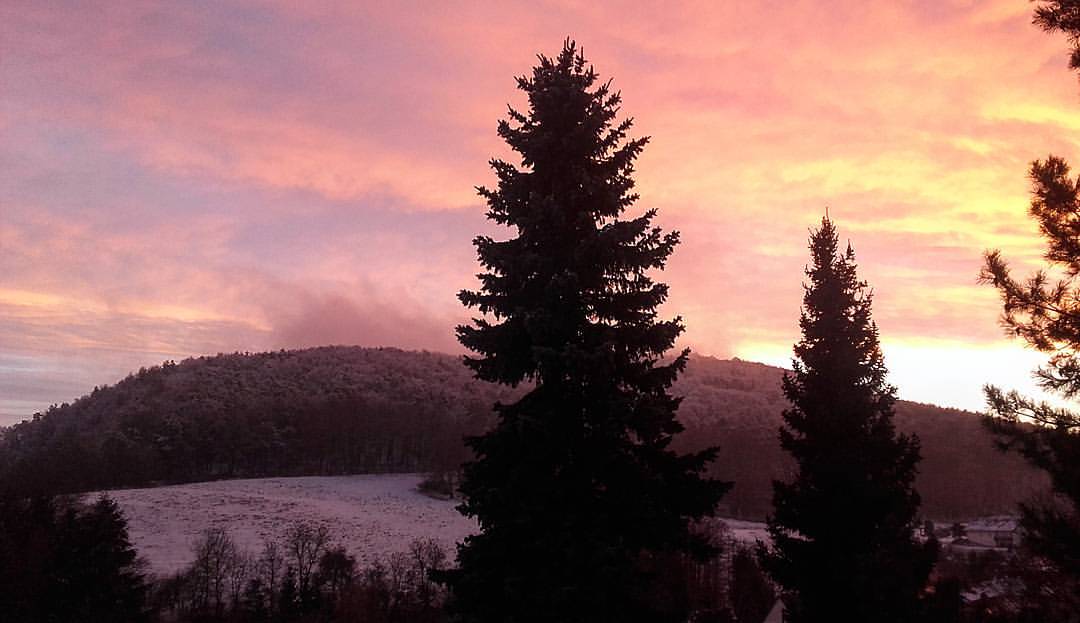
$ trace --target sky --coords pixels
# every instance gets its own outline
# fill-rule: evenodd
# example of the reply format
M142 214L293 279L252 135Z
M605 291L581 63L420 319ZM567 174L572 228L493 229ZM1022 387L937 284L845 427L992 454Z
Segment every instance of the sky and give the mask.
M197 355L335 344L382 345L460 353L452 328L471 316L456 299L457 290L476 286L475 234L510 235L487 222L474 186L494 183L488 159L513 157L494 132L508 105L525 107L513 77L529 73L539 52L554 56L568 36L579 43L599 74L623 93L623 115L635 118L633 135L652 137L637 165L638 211L656 207L660 226L681 231L682 240L662 277L672 289L662 313L684 317L684 343L700 354L788 365L797 327L809 233L827 207L871 287L885 355L901 398L977 410L986 381L1026 390L1040 357L1002 334L994 289L976 282L984 249L999 247L1021 275L1040 267L1042 242L1029 215L1028 163L1051 153L1080 162L1080 84L1067 67L1067 41L1031 26L1031 4L1020 0L896 2L826 1L659 3L531 2L52 2L8 0L0 5L0 426L115 381L139 367Z

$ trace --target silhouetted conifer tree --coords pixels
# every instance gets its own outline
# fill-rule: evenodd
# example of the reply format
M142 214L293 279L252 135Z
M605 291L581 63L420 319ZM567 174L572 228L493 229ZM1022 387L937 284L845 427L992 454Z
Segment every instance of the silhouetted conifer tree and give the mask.
M1056 273L1056 279L1041 270L1022 282L1013 278L1007 263L998 250L987 251L980 279L998 289L1003 303L1002 325L1009 333L1024 340L1031 347L1051 355L1047 364L1036 371L1036 378L1043 389L1074 402L1080 394L1080 248L1080 178L1072 179L1067 162L1051 155L1044 161L1034 161L1029 171L1034 190L1029 213L1035 218L1048 245L1044 257ZM985 387L990 414L985 423L999 436L999 447L1018 451L1029 463L1048 472L1055 498L1020 505L1025 547L1053 565L1056 586L1047 586L1051 574L1038 586L1049 606L1080 612L1080 413L989 385ZM1066 33L1072 48L1069 67L1080 71L1080 0L1054 0L1037 3L1033 22L1046 31Z
M632 120L615 121L621 101L568 40L557 58L540 57L531 77L517 78L517 86L528 95L528 115L511 109L497 132L522 157L520 166L492 159L499 188L478 190L488 203L490 220L516 229L516 237L499 242L483 235L474 240L484 272L480 291L462 291L461 302L489 316L457 329L459 341L478 355L465 361L482 380L512 385L531 380L535 387L515 404L497 406L498 423L490 433L468 440L477 457L464 469L462 512L478 519L481 531L459 547L459 569L440 575L452 589L451 611L462 621L662 621L647 603L649 553L708 549L688 532L689 519L709 515L729 485L701 476L716 450L684 455L668 447L681 428L674 415L679 402L667 390L686 363L687 351L664 365L658 362L684 329L679 319L658 321L656 309L668 297L667 285L652 281L647 272L662 268L679 239L677 232L665 233L651 225L655 210L625 221L619 217L634 203L632 165L648 139L626 139Z
M147 583L135 551L128 538L126 522L116 503L104 497L89 506L52 497L38 496L31 498L0 497L0 620L14 623L47 621L82 622L120 621L136 623L150 618L146 603Z
M1042 270L1020 283L1012 277L1006 262L997 250L987 252L981 279L997 288L1003 301L1002 323L1008 331L1038 350L1052 354L1047 365L1035 372L1039 383L1046 390L1074 400L1080 393L1080 286L1075 282L1080 273L1080 179L1072 181L1066 161L1052 156L1045 161L1032 163L1031 172L1034 188L1031 210L1049 244L1045 258L1063 273L1064 277L1055 282ZM1048 472L1056 499L1021 504L1021 519L1026 547L1052 563L1066 575L1064 593L1072 593L1071 604L1080 609L1080 413L988 385L985 389L991 418L985 422L999 437L999 447L1016 450L1033 465Z
M919 498L912 486L920 456L917 438L896 434L892 420L896 389L886 383L886 371L871 310L871 293L857 277L852 247L840 254L836 229L827 217L810 239L811 256L800 321L802 339L794 348L793 372L784 376L783 389L792 407L784 412L780 445L796 460L798 470L792 482L774 482L774 513L767 522L774 549L761 551L764 565L784 591L788 620L797 623L833 623L846 621L905 622L915 620L918 598L931 568L936 551L913 541L913 531Z
M1080 0L1037 0L1033 19L1033 23L1048 32L1058 31L1066 34L1072 47L1069 64L1071 69L1080 70Z

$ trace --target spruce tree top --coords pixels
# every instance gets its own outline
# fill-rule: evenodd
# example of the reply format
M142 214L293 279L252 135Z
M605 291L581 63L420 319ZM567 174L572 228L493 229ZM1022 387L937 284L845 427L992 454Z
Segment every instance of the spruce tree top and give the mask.
M570 40L556 59L540 56L531 77L517 77L517 87L528 95L528 114L509 108L508 119L500 121L497 132L520 156L519 166L495 158L490 163L498 178L497 189L477 188L488 204L490 220L516 229L517 236L500 242L483 235L473 240L485 272L479 275L481 290L460 292L459 300L490 318L474 318L473 325L456 328L460 342L479 356L465 358L480 379L514 385L525 380L555 385L583 378L605 378L641 391L663 391L685 363L685 353L671 366L653 366L683 330L680 320L656 321L656 308L668 297L667 285L653 281L646 272L662 268L679 239L678 232L665 233L651 225L654 209L628 221L619 218L637 199L632 178L633 164L649 138L627 139L632 119L616 121L621 97L607 83L597 84L597 75Z
M810 240L811 264L805 271L810 282L804 285L804 299L799 321L803 338L794 348L793 374L786 378L784 386L786 396L801 415L835 420L848 414L865 420L868 412L890 416L896 399L895 388L886 382L887 371L879 343L878 328L871 318L872 294L866 282L857 278L854 251L849 244L841 255L836 229L829 217L824 217L818 230Z

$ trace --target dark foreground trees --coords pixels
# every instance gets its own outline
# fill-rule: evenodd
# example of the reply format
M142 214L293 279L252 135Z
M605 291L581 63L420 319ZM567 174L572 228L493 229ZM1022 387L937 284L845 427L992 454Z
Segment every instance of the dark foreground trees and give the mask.
M1067 35L1072 48L1069 65L1071 69L1080 70L1080 0L1037 0L1034 14L1033 23L1049 32L1059 31Z
M784 591L788 621L816 623L850 621L904 622L917 620L918 596L925 585L935 556L934 548L914 542L913 531L919 498L912 486L919 457L918 438L897 434L892 423L895 389L886 383L886 370L871 313L871 293L857 277L853 251L839 252L836 229L827 217L810 239L811 258L800 321L802 339L795 347L794 373L784 376L783 389L792 406L784 413L785 426L780 431L782 447L796 459L798 470L793 481L774 483L774 514L768 522L775 549L762 552L765 567Z
M999 250L987 251L980 279L994 286L1001 296L1003 311L1000 321L1007 332L1050 356L1048 363L1036 371L1035 377L1043 389L1068 401L1080 396L1080 258L1080 178L1073 178L1065 159L1053 156L1031 164L1030 175L1033 185L1030 211L1048 244L1044 256L1050 271L1040 270L1023 281L1015 279ZM1050 476L1053 496L1020 505L1025 547L1049 565L1033 590L1038 596L1031 605L1042 610L1042 616L1064 620L1063 614L1080 612L1080 414L1070 409L989 386L985 387L990 416L985 422L999 437L1002 449L1013 449ZM1033 23L1048 31L1059 31L1066 34L1073 48L1069 66L1080 71L1080 3L1075 0L1058 0L1037 3Z
M981 279L998 289L1003 303L1002 325L1010 332L1038 350L1051 354L1049 362L1035 373L1042 388L1070 400L1080 395L1080 286L1076 282L1080 269L1080 180L1071 179L1066 161L1052 156L1032 164L1030 173L1034 188L1031 211L1048 243L1045 258L1061 276L1055 281L1043 270L1022 281L1015 280L999 251L988 251ZM1013 449L1050 476L1054 496L1021 504L1021 517L1025 544L1034 554L1050 562L1061 573L1045 601L1066 603L1068 609L1080 608L1080 413L988 385L985 389L991 416L986 423L999 437L1002 449Z
M54 497L22 498L4 495L0 500L0 620L13 623L50 621L135 623L149 619L146 603L147 584L134 549L128 540L126 522L115 502L104 497L89 505Z
M681 427L673 417L679 402L667 390L686 362L686 352L664 365L658 362L684 328L678 320L657 321L656 308L667 298L667 286L650 279L648 271L663 268L679 237L652 226L653 210L625 221L619 218L636 200L631 172L646 139L626 139L631 120L616 121L621 96L599 79L570 41L555 59L542 57L530 76L516 80L530 102L527 115L511 109L497 132L521 158L520 166L493 159L498 189L478 189L489 205L488 218L516 230L514 239L497 241L483 235L474 240L482 266L481 290L461 292L461 302L486 316L458 329L459 341L478 355L465 360L480 379L510 385L533 381L533 389L515 404L497 406L498 423L490 433L469 440L477 458L466 466L461 511L478 519L482 530L459 549L459 568L442 576L452 590L451 612L462 621L632 621L685 620L684 605L655 603L646 598L656 556L675 551L706 549L687 529L690 519L709 515L728 486L700 475L715 450L682 456L668 446Z
M997 249L987 253L981 279L997 288L1002 301L1001 325L1036 349L1051 354L1049 363L1035 372L1042 389L1074 400L1080 393L1080 286L1075 282L1080 274L1080 179L1071 179L1066 161L1054 157L1031 164L1032 195L1031 212L1049 245L1045 257L1060 276L1056 281L1045 271L1039 271L1024 281L1016 281ZM990 414L986 424L999 436L1001 449L1012 449L1049 475L1054 496L1020 504L1025 547L1033 554L1049 561L1059 573L1052 583L1044 579L1047 605L1060 604L1068 610L1080 611L1080 416L1077 412L987 385L986 396Z

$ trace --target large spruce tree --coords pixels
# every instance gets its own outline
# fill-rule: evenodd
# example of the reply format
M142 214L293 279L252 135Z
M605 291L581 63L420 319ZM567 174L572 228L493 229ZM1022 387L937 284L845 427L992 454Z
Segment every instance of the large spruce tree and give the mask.
M511 385L531 381L533 389L514 404L497 406L496 428L468 441L477 458L465 467L460 511L477 519L482 530L459 547L459 568L443 576L452 590L451 610L462 622L685 621L680 605L649 599L650 568L668 552L706 549L687 529L692 519L710 515L728 485L701 476L714 450L686 455L671 450L672 437L683 429L674 417L679 401L667 392L687 359L687 351L665 364L660 359L684 329L679 319L657 320L657 309L669 292L648 273L662 268L678 241L678 232L665 233L653 225L654 209L630 219L619 218L634 204L632 166L648 139L627 139L632 120L616 121L620 100L569 41L555 59L540 56L531 76L518 78L517 87L528 95L528 114L510 110L497 132L520 157L520 165L492 159L498 189L479 188L494 222L515 229L516 236L499 242L483 235L474 240L484 271L481 290L460 292L461 302L486 316L457 329L459 341L476 354L464 360L482 380Z
M796 460L797 472L792 482L774 482L774 512L767 524L774 547L761 551L765 567L784 591L787 620L796 623L833 623L850 621L903 622L915 620L919 594L926 582L936 552L912 540L919 497L912 487L920 457L918 439L896 433L892 419L895 389L888 384L876 326L871 317L871 295L865 282L858 280L852 247L840 254L835 225L826 217L810 240L811 256L800 321L802 339L794 348L793 372L783 378L783 390L790 404L780 431L781 446Z

